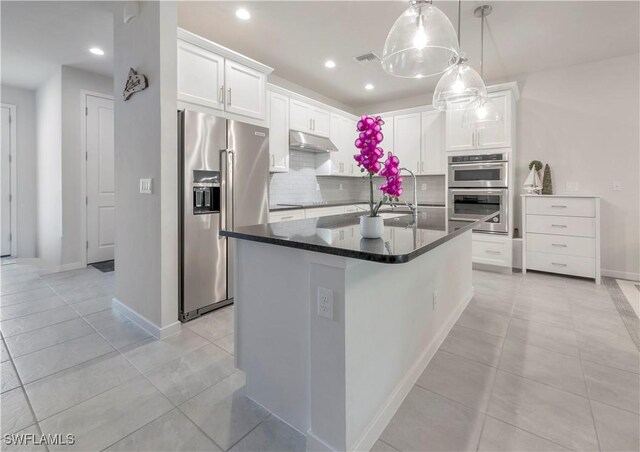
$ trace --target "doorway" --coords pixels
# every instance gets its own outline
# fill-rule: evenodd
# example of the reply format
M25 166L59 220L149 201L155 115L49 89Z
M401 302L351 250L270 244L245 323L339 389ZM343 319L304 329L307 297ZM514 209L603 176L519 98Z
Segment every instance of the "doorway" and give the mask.
M85 94L86 164L86 236L87 264L114 260L115 230L114 130L114 113L113 98L107 95Z
M0 242L0 256L5 257L11 256L15 257L17 253L16 240L16 177L15 164L16 142L15 106L6 104L1 104L1 113L0 136L1 140L0 151Z

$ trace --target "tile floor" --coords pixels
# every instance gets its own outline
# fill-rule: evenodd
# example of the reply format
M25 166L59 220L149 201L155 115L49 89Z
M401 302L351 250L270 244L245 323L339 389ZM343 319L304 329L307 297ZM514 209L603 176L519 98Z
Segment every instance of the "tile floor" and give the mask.
M159 341L110 308L115 273L104 273L92 268L41 277L34 268L18 265L0 266L1 433L75 434L75 446L19 447L2 444L2 450L218 451L305 450L304 437L243 396L244 374L233 367L233 307L228 307L186 324L179 334ZM635 451L639 450L639 362L640 356L604 287L585 281L533 273L505 275L475 271L475 296L372 450L443 451L531 451L572 450Z

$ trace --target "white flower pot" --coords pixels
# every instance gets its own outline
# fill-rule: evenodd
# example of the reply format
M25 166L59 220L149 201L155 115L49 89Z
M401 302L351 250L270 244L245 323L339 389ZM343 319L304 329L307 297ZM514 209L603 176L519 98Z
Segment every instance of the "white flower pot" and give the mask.
M374 217L366 216L360 216L360 232L363 238L377 239L382 237L384 233L384 221L382 217L378 216Z

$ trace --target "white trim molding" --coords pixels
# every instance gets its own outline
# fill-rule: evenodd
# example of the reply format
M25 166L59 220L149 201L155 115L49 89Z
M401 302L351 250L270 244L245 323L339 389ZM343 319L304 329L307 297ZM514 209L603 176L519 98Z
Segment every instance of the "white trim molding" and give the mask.
M181 329L181 322L176 321L164 327L160 327L135 311L114 297L112 300L112 307L122 314L134 323L145 330L158 339L162 339L178 333Z
M18 200L17 185L17 129L16 125L17 121L17 106L13 104L1 103L0 107L9 109L10 121L10 156L11 160L10 173L10 188L11 202L10 206L11 224L10 229L11 238L10 242L11 251L10 253L11 257L17 257L18 239L17 216L17 200Z
M640 281L640 273L629 272L616 270L602 269L601 272L602 276L610 277L618 279L621 279L633 281Z

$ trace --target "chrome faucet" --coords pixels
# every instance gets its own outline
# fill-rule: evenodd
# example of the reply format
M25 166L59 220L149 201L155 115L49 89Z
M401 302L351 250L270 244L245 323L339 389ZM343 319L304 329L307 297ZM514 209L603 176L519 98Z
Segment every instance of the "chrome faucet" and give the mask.
M407 172L412 176L413 180L413 204L409 205L405 200L405 205L412 211L413 217L413 222L416 226L418 223L418 213L417 190L417 179L415 175L412 171L407 168L402 167L399 171L402 172L403 170Z

